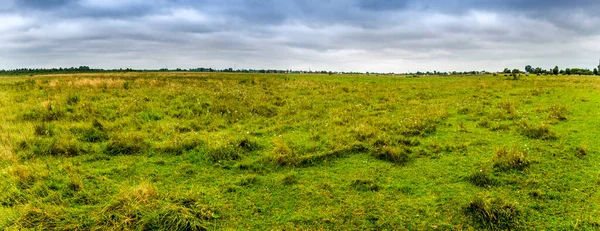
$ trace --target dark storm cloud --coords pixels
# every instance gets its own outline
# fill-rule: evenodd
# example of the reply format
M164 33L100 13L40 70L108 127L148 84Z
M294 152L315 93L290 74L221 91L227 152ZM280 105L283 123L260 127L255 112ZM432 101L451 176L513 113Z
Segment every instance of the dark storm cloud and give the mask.
M507 66L518 67L530 64L547 68L556 64L568 66L592 66L600 49L600 17L600 2L590 0L310 0L42 0L4 0L0 6L0 51L0 68L64 66L85 65L108 68L129 67L142 68L211 66L221 68L233 66L244 68L280 68L382 71L477 69L497 70Z

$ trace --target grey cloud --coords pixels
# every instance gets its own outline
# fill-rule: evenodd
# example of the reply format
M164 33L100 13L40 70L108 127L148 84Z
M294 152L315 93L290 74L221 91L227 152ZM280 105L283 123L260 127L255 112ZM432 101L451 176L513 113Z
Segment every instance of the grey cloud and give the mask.
M600 49L594 41L600 40L599 2L583 0L290 0L120 0L48 0L8 1L8 7L0 9L0 20L11 23L0 26L0 30L8 35L0 37L0 68L64 65L69 66L86 65L105 68L124 67L144 68L209 66L224 68L237 64L240 68L319 68L335 70L386 71L428 70L434 62L438 70L469 69L498 69L523 62L540 66L557 64L587 66L583 62ZM590 53L582 54L571 50L587 49Z

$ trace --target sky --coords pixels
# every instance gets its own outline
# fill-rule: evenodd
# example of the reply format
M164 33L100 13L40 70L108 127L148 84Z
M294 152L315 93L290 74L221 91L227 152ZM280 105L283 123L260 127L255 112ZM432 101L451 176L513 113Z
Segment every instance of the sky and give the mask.
M527 64L548 69L554 66L592 68L597 67L600 57L600 1L596 0L0 0L0 69L54 67L89 66L93 68L131 68L142 69L211 67L216 68L320 70L374 72L458 71L477 70L499 71L506 67L523 69Z

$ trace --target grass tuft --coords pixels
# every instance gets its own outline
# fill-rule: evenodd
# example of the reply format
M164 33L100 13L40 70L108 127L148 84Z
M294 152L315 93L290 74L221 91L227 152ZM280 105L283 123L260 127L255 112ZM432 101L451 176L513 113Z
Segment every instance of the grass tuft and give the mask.
M359 179L352 181L351 186L357 190L360 191L379 191L381 188L377 183L371 180L366 180Z
M40 124L36 124L34 127L34 134L38 136L42 136L51 137L55 135L56 134L56 130L54 124L50 123L46 123L44 122Z
M292 185L296 183L297 183L297 179L296 174L292 173L290 174L289 174L283 177L282 182L285 185Z
M106 146L105 153L112 156L121 155L136 155L145 153L148 149L149 145L144 139L143 137L135 133L129 133L127 134L123 134L113 137L111 137Z
M272 142L274 142L273 151L273 155L271 158L274 162L282 166L292 165L296 165L300 162L299 155L292 149L291 145L282 139L281 138L277 138Z
M576 153L575 155L580 158L582 158L588 155L589 151L589 149L588 147L584 145L581 145L576 148Z
M477 172L476 172L468 177L468 181L475 185L479 187L488 188L494 186L499 185L499 183L491 174L486 171L481 170Z
M566 121L567 119L568 111L566 106L561 104L552 104L548 109L548 115L549 119L551 119L561 121Z
M214 147L211 147L206 150L206 157L211 161L215 163L227 161L238 160L242 158L240 149L239 149L235 146L231 144L226 144L228 145L222 145Z
M477 223L483 228L494 230L508 230L515 229L519 227L522 212L518 209L516 205L511 203L505 202L499 199L492 200L480 197L476 197L466 208L466 213Z
M496 148L496 152L494 160L494 168L500 171L517 170L523 170L528 167L531 163L526 157L526 152L517 150L516 148L509 149L505 147L501 147L497 149Z
M531 139L548 140L554 140L558 138L557 134L550 130L550 128L548 124L532 125L530 124L525 121L524 120L521 124L521 133L525 136Z
M374 156L379 159L402 165L405 164L411 160L411 155L410 157L411 150L407 148L401 147L396 147L386 146L376 150L374 153Z

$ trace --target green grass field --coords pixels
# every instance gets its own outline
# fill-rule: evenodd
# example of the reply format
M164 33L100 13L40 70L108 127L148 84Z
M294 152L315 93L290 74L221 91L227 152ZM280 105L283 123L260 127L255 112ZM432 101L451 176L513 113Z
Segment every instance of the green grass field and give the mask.
M226 229L279 230L299 229L352 230L463 230L483 229L568 230L572 229L595 230L600 229L600 140L600 79L593 77L556 76L529 76L517 81L488 76L406 78L402 76L169 73L126 73L122 74L87 74L14 77L0 77L0 223L0 229L115 230L213 230Z

